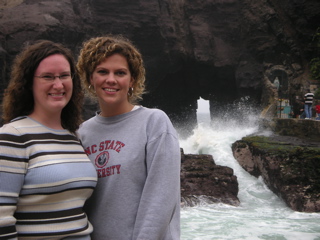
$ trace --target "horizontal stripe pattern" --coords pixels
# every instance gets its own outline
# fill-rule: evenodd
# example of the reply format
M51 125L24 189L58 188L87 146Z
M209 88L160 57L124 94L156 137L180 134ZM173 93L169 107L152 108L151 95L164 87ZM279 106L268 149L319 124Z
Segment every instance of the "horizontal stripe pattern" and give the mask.
M2 240L13 239L17 237L17 233L14 226L5 226L0 228L0 240Z
M89 235L92 231L92 227L82 209L85 201L89 198L96 185L97 178L95 169L85 153L76 136L65 130L56 130L50 129L27 117L26 117L5 125L0 130L0 239L17 238L22 239L39 239L43 238L58 239L70 236L82 236Z
M312 104L313 102L314 94L312 93L309 93L305 94L304 98L305 96L305 104Z

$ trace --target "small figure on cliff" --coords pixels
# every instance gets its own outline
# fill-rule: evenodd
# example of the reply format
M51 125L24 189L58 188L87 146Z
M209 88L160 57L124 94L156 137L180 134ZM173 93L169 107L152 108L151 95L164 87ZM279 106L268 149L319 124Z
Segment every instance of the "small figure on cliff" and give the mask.
M311 119L312 117L312 106L313 102L314 94L310 92L310 89L308 89L308 94L307 92L304 96L304 101L305 105L304 106L306 117L305 119Z
M301 98L296 98L294 102L293 103L292 108L294 112L294 116L292 117L303 119L305 118L304 109L304 100L299 99Z
M300 105L299 109L300 113L300 119L305 119L306 115L304 109L304 104L305 106L304 101L300 100L301 101L299 107Z
M83 210L84 203L91 194L97 182L96 171L88 158L75 134L81 122L81 112L83 96L80 79L76 72L76 67L71 51L60 44L45 40L41 40L25 48L16 58L13 65L9 85L5 92L3 104L3 117L5 125L0 129L0 239L89 239L93 229Z
M320 120L320 104L319 104L315 106L316 116L317 114L316 120Z
M99 100L100 111L95 116L83 123L79 130L79 135L85 150L95 166L99 178L96 190L86 206L89 218L94 227L92 240L109 239L137 239L152 240L156 239L169 240L175 240L180 239L180 167L181 159L178 135L167 115L163 111L156 109L150 109L136 104L144 92L145 70L141 54L129 40L119 36L106 36L93 38L85 42L81 50L77 66L86 90Z

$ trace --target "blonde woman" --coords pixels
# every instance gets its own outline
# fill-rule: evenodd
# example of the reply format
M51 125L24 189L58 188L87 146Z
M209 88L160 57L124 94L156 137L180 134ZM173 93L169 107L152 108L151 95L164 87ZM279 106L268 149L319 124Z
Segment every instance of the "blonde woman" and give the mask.
M180 149L177 134L166 114L162 111L157 109L150 109L136 104L144 92L145 71L141 55L129 40L119 36L95 37L85 42L81 51L77 66L82 79L88 91L98 99L100 110L94 117L83 123L79 130L79 136L87 154L95 166L98 174L98 182L96 191L87 204L89 218L95 229L92 235L92 239L138 239L151 240L160 239L171 240L180 238Z

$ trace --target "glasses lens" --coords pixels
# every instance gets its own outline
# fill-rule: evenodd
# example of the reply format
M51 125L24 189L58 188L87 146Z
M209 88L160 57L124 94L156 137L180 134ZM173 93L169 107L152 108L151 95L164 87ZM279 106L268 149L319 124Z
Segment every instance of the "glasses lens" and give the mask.
M41 77L43 78L43 79L47 81L53 81L55 79L54 76L46 75Z
M62 80L68 80L72 78L70 74L63 74L65 75L61 75L60 78Z

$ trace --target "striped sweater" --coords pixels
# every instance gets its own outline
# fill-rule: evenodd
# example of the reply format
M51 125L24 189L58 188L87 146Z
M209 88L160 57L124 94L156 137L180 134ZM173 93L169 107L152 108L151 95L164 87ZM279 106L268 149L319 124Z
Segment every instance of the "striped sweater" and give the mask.
M306 93L304 97L305 99L305 104L310 104L310 106L313 102L314 94L312 93L307 93L307 95Z
M75 135L66 130L56 130L48 128L28 117L22 117L0 128L0 239L69 239L90 239L90 234L93 230L91 225L82 209L85 202L90 196L96 185L97 178L95 170Z

